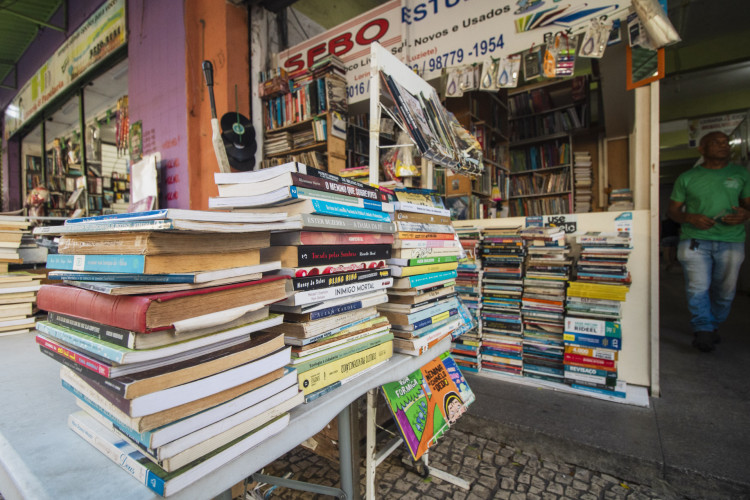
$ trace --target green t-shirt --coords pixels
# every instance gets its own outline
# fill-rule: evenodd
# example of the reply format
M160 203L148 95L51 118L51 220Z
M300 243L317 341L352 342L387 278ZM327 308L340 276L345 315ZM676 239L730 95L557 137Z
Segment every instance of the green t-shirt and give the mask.
M709 169L702 166L697 166L681 174L676 181L671 196L671 200L685 204L686 212L702 214L712 218L716 218L731 213L733 208L740 206L739 201L750 196L750 174L745 167L734 164L730 164L720 169ZM706 230L701 230L688 223L682 224L681 233L681 239L700 239L730 242L741 242L745 240L745 224L727 225L718 220L713 226Z

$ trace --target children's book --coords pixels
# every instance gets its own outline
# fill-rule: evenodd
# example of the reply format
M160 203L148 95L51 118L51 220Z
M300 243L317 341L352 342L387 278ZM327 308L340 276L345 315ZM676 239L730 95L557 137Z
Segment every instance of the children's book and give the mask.
M447 430L466 410L469 403L475 398L450 355L443 355L432 360L421 368L401 380L383 385L382 390L406 444L415 460L419 459Z

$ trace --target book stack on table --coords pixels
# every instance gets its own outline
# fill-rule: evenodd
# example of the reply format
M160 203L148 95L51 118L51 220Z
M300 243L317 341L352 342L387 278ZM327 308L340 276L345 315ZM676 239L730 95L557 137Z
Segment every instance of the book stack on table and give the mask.
M33 328L35 321L34 315L35 311L36 293L40 287L40 282L43 276L23 271L9 271L9 264L22 264L23 260L19 253L21 246L30 235L28 229L30 224L26 218L14 216L0 216L0 336L27 333Z
M19 249L24 238L24 234L27 234L30 223L25 217L15 216L0 216L0 273L8 272L9 264L20 264L23 262L19 254Z
M480 249L482 238L481 230L475 227L455 228L465 255L459 261L456 282L456 292L471 314L475 327L458 338L451 344L451 352L457 364L468 371L479 372L481 361L480 352L482 331L480 317L482 294L481 288L482 272Z
M396 191L396 198L394 257L388 261L395 277L394 286L389 292L389 302L378 307L381 312L391 323L394 334L394 350L405 354L419 355L443 339L459 331L467 323L466 318L469 314L458 298L455 288L460 247L449 218L449 211L445 209L439 196L418 192Z
M0 274L0 336L28 333L35 326L36 295L41 286L42 275L21 271Z
M272 311L284 314L284 322L268 330L284 335L284 342L292 348L290 367L295 367L299 376L299 386L308 402L339 387L354 377L387 361L392 356L393 344L389 321L375 307L387 301L386 289L394 283L385 261L390 258L393 240L392 205L389 201L390 193L291 161L291 163L252 172L216 174L220 197L210 199L210 207L232 208L235 212L265 213L286 212L288 223L297 224L296 230L275 232L271 238L271 246L260 251L264 259L281 261L280 275L289 277L289 297L272 306Z
M481 313L482 327L481 370L485 371L516 375L522 375L522 349L523 329L521 311L521 299L523 291L523 266L525 251L519 227L485 229L483 233L482 252L482 306Z
M569 278L572 261L569 257L570 249L566 243L564 229L555 227L530 227L522 230L521 234L525 241L527 254L525 266L524 287L522 299L523 329L523 376L563 383L563 341L565 293L566 282Z
M630 277L627 267L632 241L628 232L613 233L589 232L575 238L582 248L576 267L576 280L569 283L566 311L565 346L565 381L573 387L619 397L625 397L626 384L617 378L617 362L622 345L621 320L621 305L629 291Z
M48 311L48 320L37 323L37 341L43 353L61 364L62 385L75 396L82 411L69 416L70 427L151 489L165 496L180 490L286 427L290 410L302 402L295 371L285 368L290 362L290 349L284 346L282 334L262 331L281 324L283 316L269 313L269 304L287 298L286 277L266 275L280 268L280 262L260 263L261 249L270 244L270 229L286 229L285 214L253 215L170 209L68 220L64 226L36 228L35 234L60 234L59 253L48 255L49 278L63 280L63 284L43 285L38 294L39 308Z

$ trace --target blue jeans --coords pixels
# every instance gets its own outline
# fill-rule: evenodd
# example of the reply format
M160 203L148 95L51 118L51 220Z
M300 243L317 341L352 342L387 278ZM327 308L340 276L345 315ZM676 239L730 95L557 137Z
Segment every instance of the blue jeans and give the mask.
M678 258L684 269L686 293L693 331L712 331L728 317L735 292L739 270L744 258L744 242L727 242L685 239L680 241L678 248ZM697 245L691 243L696 241Z

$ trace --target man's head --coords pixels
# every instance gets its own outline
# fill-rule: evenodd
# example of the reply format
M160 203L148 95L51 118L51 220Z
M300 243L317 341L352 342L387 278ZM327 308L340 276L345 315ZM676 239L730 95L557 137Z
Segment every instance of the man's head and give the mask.
M720 162L724 161L728 162L731 155L731 151L729 143L729 137L722 132L712 132L705 135L701 138L698 148L699 151L706 161Z

